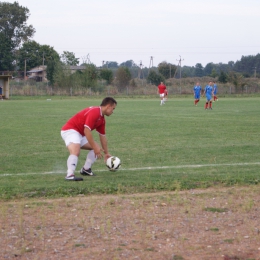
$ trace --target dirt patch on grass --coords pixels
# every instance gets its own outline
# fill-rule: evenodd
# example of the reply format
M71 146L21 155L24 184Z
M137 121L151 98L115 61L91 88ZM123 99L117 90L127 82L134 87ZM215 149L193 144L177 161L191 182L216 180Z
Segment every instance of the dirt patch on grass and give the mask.
M0 224L1 229L0 243L1 241L0 259L140 259L171 259L176 260L187 259L192 260L213 259L235 260L260 259L260 190L258 185L251 187L221 188L202 190L195 190L183 192L166 192L149 194L93 196L85 196L48 200L30 200L2 202L0 207L1 213Z

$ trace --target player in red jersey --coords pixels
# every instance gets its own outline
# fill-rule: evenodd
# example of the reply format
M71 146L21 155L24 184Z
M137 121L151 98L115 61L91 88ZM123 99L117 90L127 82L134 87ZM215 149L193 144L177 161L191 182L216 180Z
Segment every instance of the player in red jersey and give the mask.
M117 103L115 99L111 97L105 97L100 106L95 106L86 108L79 112L67 121L67 123L62 127L61 131L61 135L63 139L70 154L67 161L67 173L66 180L77 181L82 181L84 178L76 177L74 174L78 161L78 158L80 154L80 149L90 150L88 154L84 165L80 172L81 175L88 176L93 176L94 174L91 169L92 164L99 158L103 157L102 153L104 153L106 160L111 156L108 151L108 147L105 132L105 126L106 122L104 116L110 116L113 112L116 107ZM101 146L95 142L91 131L95 129L99 134Z
M165 89L164 94L164 101L167 101L168 95L168 91L169 90Z
M166 87L162 81L159 86L158 84L158 93L160 96L161 101L160 105L161 105L165 104L164 99Z

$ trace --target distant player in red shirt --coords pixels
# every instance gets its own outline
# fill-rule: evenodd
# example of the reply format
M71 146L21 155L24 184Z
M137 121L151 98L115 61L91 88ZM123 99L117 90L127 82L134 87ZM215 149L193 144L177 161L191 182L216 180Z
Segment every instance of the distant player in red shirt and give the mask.
M110 116L113 112L117 104L116 100L111 97L106 97L102 102L100 106L95 106L86 108L79 112L67 121L67 123L62 127L61 131L61 135L63 139L70 154L67 161L67 173L66 180L77 181L81 181L84 179L79 177L75 177L74 173L77 166L78 160L80 153L80 149L90 150L88 154L84 165L80 172L81 175L88 176L93 176L94 174L91 169L92 164L99 158L102 158L102 152L104 153L106 161L110 156L108 149L107 140L105 134L105 116ZM95 142L91 132L94 128L99 134L100 141L102 149L99 144Z
M161 101L160 105L161 105L165 104L164 99L166 87L162 81L159 86L158 84L158 93L160 96Z
M168 95L168 91L169 90L165 89L164 94L164 101L167 101Z

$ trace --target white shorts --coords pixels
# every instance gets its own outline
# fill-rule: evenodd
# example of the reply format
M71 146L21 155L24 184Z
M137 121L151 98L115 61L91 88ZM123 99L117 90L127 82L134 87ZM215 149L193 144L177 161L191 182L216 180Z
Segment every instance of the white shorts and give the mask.
M160 93L160 97L164 97L165 95L163 92L161 95Z
M66 142L65 143L67 147L70 143L72 143L80 144L81 147L88 143L88 141L85 136L83 136L78 132L74 130L70 129L72 130L69 130L61 131L61 135L62 139Z

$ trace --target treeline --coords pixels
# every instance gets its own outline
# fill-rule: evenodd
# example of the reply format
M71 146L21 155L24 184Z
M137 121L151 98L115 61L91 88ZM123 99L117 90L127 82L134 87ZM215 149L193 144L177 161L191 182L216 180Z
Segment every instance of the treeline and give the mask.
M209 63L204 67L199 63L197 63L194 67L184 66L182 69L182 76L185 77L195 77L210 76L214 77L218 76L222 73L220 72L227 73L228 73L232 71L238 73L242 74L245 78L254 77L260 77L259 71L260 67L260 54L255 55L243 56L242 56L241 60L235 62L231 61L230 60L227 64L221 63L216 64L214 63Z

